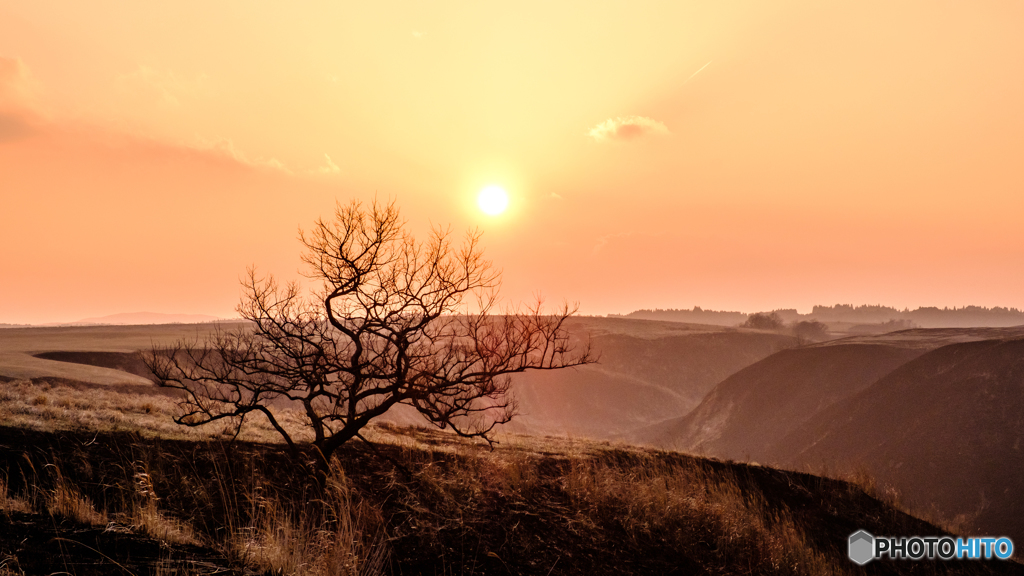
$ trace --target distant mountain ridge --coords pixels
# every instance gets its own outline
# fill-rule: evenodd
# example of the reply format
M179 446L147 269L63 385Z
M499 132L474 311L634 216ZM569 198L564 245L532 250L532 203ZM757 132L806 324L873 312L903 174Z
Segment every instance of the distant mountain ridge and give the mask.
M199 314L176 314L145 312L135 312L133 313L122 313L98 317L88 318L68 323L63 323L59 325L126 325L149 324L178 324L201 323L218 321L223 319L215 316Z
M883 305L861 305L837 304L833 306L815 305L809 314L801 314L795 309L779 309L770 311L786 322L815 321L827 323L874 324L893 323L895 329L915 327L928 328L973 327L1006 327L1024 325L1024 311L1016 308L968 306L957 308L920 307L913 310L907 309L901 310ZM699 323L726 326L733 326L744 323L751 315L742 312L706 310L696 306L692 310L682 309L642 309L623 315L608 315L628 318Z

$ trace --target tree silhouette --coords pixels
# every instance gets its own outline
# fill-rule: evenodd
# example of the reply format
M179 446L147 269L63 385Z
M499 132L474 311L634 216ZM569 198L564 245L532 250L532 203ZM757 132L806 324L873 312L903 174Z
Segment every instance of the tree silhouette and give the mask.
M766 313L762 313L751 314L743 325L745 327L764 330L780 330L783 326L783 321L776 312Z
M382 206L375 201L368 209L357 202L337 207L333 221L318 220L309 233L300 232L308 274L320 287L305 295L294 282L281 287L272 277L262 278L251 268L244 283L245 294L237 310L249 325L236 330L220 330L204 341L183 341L170 348L151 350L146 359L160 385L185 391L177 423L194 426L227 419L240 429L246 416L263 414L294 452L297 443L279 420L279 409L290 405L303 411L323 466L338 447L358 435L368 423L399 403L412 406L432 424L465 437L480 437L492 444L491 431L514 417L516 405L510 391L510 374L531 370L551 370L595 362L589 344L572 341L564 323L575 311L566 305L553 314L542 314L540 302L526 309L494 313L500 277L479 250L479 233L469 233L461 247L452 246L450 230L435 228L426 242L418 242L402 229L404 225L393 202ZM469 312L466 301L475 300L475 311Z

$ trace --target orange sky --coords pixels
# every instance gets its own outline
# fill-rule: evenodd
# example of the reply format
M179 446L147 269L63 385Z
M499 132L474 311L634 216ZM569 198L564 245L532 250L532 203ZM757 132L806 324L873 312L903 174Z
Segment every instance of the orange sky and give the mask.
M290 278L299 267L297 229L330 212L336 199L394 197L418 234L434 223L483 228L486 255L504 270L504 296L518 302L540 292L552 301L578 301L587 314L624 313L638 308L693 307L750 311L842 302L903 306L1024 305L1024 3L1007 1L740 2L307 2L297 6L247 1L150 3L0 2L0 323L42 323L136 311L232 315L247 264ZM512 199L507 213L493 218L478 211L473 196L487 184L503 185Z

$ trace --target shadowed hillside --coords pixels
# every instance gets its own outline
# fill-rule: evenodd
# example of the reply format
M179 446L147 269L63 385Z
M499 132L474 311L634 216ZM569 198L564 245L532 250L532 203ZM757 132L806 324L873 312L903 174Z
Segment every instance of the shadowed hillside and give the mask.
M515 390L520 402L522 417L513 423L517 430L533 430L548 433L568 432L598 438L618 437L630 431L693 409L714 385L729 375L780 350L797 345L794 337L755 331L689 326L689 332L661 334L657 332L641 335L615 333L594 335L592 341L594 348L600 355L599 364L555 373L528 373L514 376Z
M768 460L795 467L823 464L835 468L851 465L866 467L882 481L897 486L911 504L923 508L933 505L943 517L962 516L964 525L977 533L1008 534L1017 542L1024 541L1024 413L1024 339L952 344L929 352L899 368L862 391L817 414L765 453Z
M719 458L763 460L772 448L788 434L822 410L860 391L903 364L927 352L953 343L1024 336L1024 328L975 328L971 329L925 329L907 330L880 335L857 336L782 351L747 367L716 385L692 412L638 431L630 436L634 440L658 446L702 452Z
M46 360L89 365L117 370L155 381L155 376L142 359L139 353L133 352L101 352L79 351L54 351L35 354L34 357Z
M656 445L695 451L729 459L760 459L763 453L816 412L864 388L895 368L921 354L921 350L888 345L854 343L845 345L813 346L783 351L745 368L717 385L696 409L685 416L662 423L637 433L636 438Z

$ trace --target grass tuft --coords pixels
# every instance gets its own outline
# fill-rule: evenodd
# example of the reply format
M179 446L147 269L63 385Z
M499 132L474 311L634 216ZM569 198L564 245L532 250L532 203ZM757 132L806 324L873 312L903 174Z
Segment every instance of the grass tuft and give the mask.
M388 554L382 538L384 521L379 510L364 504L353 504L350 487L341 467L335 462L324 483L322 494L302 507L266 495L266 491L258 490L248 498L254 510L251 523L234 532L229 543L232 551L242 559L244 564L266 572L299 576L357 576L382 574L388 562Z
M66 518L81 524L96 526L106 525L108 521L107 514L96 510L90 499L82 495L77 488L65 478L57 466L52 464L47 466L52 470L55 476L53 487L47 491L45 505L48 513L52 516Z

